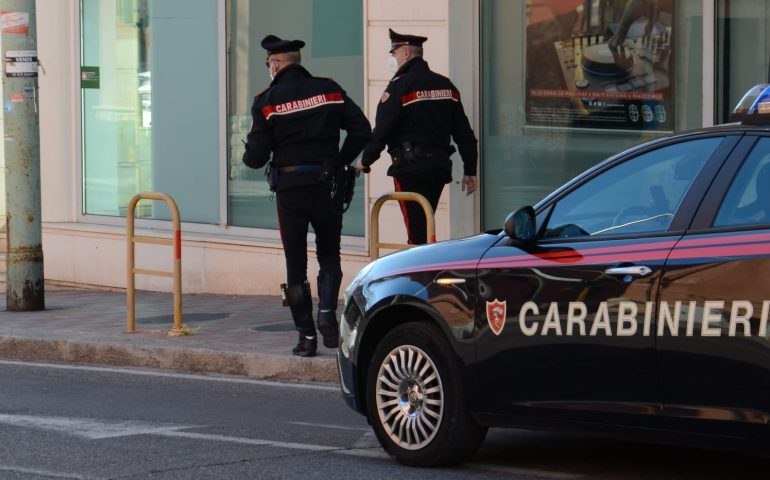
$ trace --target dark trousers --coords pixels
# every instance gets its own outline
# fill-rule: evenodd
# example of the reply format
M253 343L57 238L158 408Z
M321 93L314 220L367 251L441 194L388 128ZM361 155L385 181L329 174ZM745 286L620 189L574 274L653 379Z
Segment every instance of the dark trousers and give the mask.
M342 208L340 194L333 202L330 198L330 187L323 185L300 187L277 193L277 210L280 234L285 253L287 272L287 285L290 286L303 283L307 276L307 242L308 226L311 225L316 235L316 253L320 268L320 275L329 274L341 274L340 257L340 238L342 226Z
M426 197L435 213L442 192L445 184L443 176L437 175L433 177L423 176L395 176L394 179L395 188L397 192L411 192L418 193ZM408 236L408 244L427 244L427 232L425 215L421 205L413 201L399 201Z

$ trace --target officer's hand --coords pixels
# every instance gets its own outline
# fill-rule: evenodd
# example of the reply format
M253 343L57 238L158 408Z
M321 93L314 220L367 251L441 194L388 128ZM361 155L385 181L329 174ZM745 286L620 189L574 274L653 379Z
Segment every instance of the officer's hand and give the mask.
M370 167L363 165L362 161L363 160L359 158L356 162L355 166L356 168L359 172L368 173L371 171Z
M464 176L462 180L461 187L462 191L466 191L466 195L471 195L477 190L478 184L475 176Z

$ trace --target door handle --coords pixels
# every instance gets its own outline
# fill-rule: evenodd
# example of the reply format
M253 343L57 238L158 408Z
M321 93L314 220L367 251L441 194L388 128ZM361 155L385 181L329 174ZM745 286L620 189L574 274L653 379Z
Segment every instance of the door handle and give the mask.
M652 269L646 266L628 266L626 267L621 267L609 268L605 270L605 274L610 275L628 275L639 276L643 277L648 275L652 273Z

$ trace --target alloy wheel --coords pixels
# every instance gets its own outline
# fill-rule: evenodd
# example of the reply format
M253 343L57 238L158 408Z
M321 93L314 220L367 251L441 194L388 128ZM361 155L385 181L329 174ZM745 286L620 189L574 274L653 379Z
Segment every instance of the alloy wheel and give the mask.
M392 350L383 360L378 373L376 385L376 406L381 424L392 441L400 447L407 450L417 450L429 444L437 434L443 417L444 405L444 390L440 374L431 358L420 348L409 345L402 345Z

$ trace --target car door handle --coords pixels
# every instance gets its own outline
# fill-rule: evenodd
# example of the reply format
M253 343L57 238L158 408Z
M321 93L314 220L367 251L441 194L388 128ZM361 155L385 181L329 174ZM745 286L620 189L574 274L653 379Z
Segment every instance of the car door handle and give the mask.
M620 267L610 268L605 270L605 274L610 275L623 275L646 276L652 273L652 269L646 266L628 266L626 267Z

